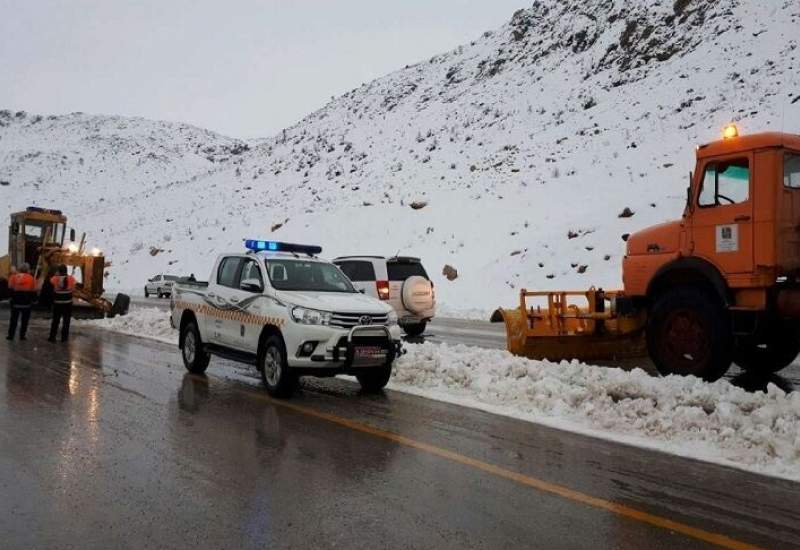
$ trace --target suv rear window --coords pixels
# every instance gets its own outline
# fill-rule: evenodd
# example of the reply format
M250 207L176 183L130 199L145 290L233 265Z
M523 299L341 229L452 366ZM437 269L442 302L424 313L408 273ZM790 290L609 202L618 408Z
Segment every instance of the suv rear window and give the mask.
M387 264L388 277L390 281L404 281L413 276L419 276L428 279L428 276L421 263L415 262L409 262L389 261Z
M349 279L354 282L364 282L375 281L376 277L374 267L371 262L361 261L345 261L335 263Z

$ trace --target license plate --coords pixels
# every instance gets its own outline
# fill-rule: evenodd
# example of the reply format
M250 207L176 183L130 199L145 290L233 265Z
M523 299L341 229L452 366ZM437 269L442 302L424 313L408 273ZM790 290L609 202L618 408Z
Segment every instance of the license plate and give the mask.
M382 364L386 359L387 354L385 349L377 346L369 346L367 347L356 347L354 350L354 358L356 363L363 364L367 363L372 364Z
M386 353L385 349L375 346L370 347L355 347L355 356L361 358L386 358Z

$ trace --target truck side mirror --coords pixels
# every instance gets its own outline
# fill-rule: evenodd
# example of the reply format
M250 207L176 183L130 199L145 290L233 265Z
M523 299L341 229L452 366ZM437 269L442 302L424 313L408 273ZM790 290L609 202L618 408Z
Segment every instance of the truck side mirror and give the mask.
M240 285L240 289L244 291L251 292L263 292L263 286L258 279L246 279L241 281Z
M70 241L74 242L76 238L75 228L71 228L70 231Z

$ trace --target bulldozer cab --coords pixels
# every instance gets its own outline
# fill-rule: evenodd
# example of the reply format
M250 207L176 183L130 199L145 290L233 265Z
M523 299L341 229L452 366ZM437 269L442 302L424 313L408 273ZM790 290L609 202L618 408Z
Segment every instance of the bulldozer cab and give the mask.
M17 266L27 262L34 271L39 264L42 252L47 248L61 248L64 243L67 218L60 211L34 207L30 207L24 211L12 214L9 227L9 239L8 243L9 261L9 266Z

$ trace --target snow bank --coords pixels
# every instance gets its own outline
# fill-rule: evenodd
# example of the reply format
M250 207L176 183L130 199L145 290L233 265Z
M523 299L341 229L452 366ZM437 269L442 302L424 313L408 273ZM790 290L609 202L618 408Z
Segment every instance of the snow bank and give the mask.
M134 336L146 338L172 344L177 344L178 338L178 332L172 329L169 322L169 311L152 307L135 307L128 315L107 319L74 321L80 326L97 328Z
M639 369L631 371L564 362L535 361L513 356L507 352L466 346L426 343L418 345L406 344L407 354L398 360L389 389L470 407L563 429L790 479L800 480L800 393L789 394L770 384L766 392L749 393L723 380L711 384L693 377L654 377ZM134 308L127 316L93 321L78 321L82 325L152 339L173 344L177 343L177 332L170 328L168 313L160 308ZM232 377L254 383L254 370L230 372Z
M767 392L750 393L723 380L711 384L693 377L654 377L639 369L629 371L564 362L559 364L516 357L505 351L427 343L407 346L408 354L397 361L391 389L609 439L795 480L800 479L800 393L787 393L770 384Z

